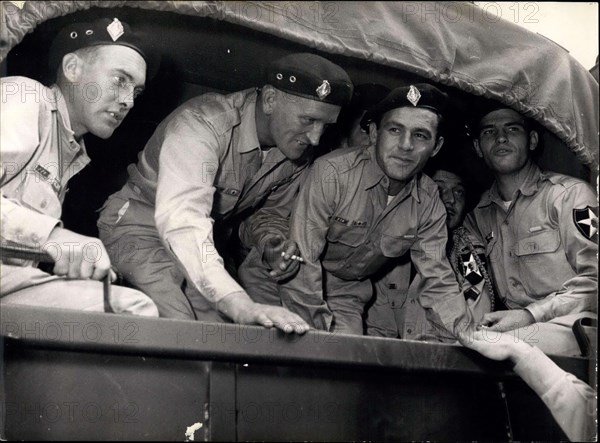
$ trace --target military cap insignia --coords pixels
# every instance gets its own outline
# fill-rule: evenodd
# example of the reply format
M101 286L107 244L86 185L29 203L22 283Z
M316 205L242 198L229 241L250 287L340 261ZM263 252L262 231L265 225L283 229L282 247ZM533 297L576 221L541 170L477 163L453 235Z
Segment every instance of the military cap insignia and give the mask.
M327 80L323 80L321 84L316 90L318 96L321 100L328 96L329 95L331 91L331 87L328 81Z
M573 218L575 225L581 234L588 239L591 240L593 236L597 233L598 229L598 208L591 208L590 206L586 206L586 208L580 209L573 209Z
M421 95L418 89L413 85L411 85L408 92L406 97L410 102L413 106L417 106L418 103L421 97Z
M122 24L119 20L118 18L114 18L113 22L112 22L107 26L107 30L109 34L113 41L117 41L124 33L124 28Z

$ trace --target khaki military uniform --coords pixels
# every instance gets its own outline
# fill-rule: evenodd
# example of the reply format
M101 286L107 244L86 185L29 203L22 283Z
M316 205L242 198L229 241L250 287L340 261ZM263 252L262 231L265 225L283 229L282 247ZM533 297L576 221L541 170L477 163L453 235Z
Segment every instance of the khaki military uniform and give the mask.
M31 79L23 77L6 77L1 80L2 92L1 145L1 215L0 234L3 241L11 245L38 249L45 245L53 229L62 225L60 218L68 181L91 161L86 153L83 141L77 142L71 127L65 99L56 85L48 88ZM3 258L0 270L0 294L3 303L10 303L87 310L103 310L103 290L100 282L85 280L71 281L45 272L37 268L31 261L15 260ZM156 308L149 298L137 291L115 287L113 291L112 306L115 311L144 315L157 315Z
M317 328L336 331L363 334L362 316L365 305L373 296L373 284L371 278L400 262L407 253L423 281L419 301L438 325L452 330L456 322L470 323L470 315L445 253L447 238L445 221L446 213L434 182L425 175L416 176L388 203L388 179L378 166L372 146L367 149L355 148L336 151L316 160L301 190L292 215L290 233L292 240L296 241L304 261L296 277L279 287L283 305L299 314ZM409 280L405 269L403 279L398 280L399 289L407 292Z
M243 290L226 269L221 255L215 245L214 231L237 217L242 219L241 237L248 248L262 243L263 236L281 231L281 235L286 236L291 202L298 190L298 181L308 163L292 163L276 148L271 149L262 161L255 121L256 90L251 89L227 95L210 93L189 100L170 114L159 126L139 156L138 163L128 167L129 178L122 190L110 196L103 209L98 224L101 238L109 249L111 260L131 283L151 296L158 306L162 317L220 319L212 306L225 296ZM270 226L263 225L265 214L270 218Z
M569 344L564 344L569 350L579 351L570 328L576 318L583 316L597 317L597 219L598 203L596 194L588 184L580 180L560 174L542 171L532 163L514 201L506 209L498 192L497 184L484 194L474 211L466 217L465 227L484 243L492 277L500 299L511 309L527 309L537 322L530 330L540 340L538 347L559 353L560 343L553 339L546 346L541 342L552 333L547 328L565 330Z

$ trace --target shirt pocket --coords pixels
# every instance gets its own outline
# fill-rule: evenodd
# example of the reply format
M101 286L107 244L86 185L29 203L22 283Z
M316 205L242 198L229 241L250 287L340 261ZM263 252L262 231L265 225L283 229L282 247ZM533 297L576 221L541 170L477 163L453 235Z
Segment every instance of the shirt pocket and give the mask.
M335 221L330 227L327 234L328 242L355 248L363 244L368 230L364 227L349 226Z
M23 205L37 212L59 219L62 211L62 205L52 185L34 173L27 173L25 178L20 186L19 192L19 199Z
M380 244L381 251L385 257L399 257L405 254L410 249L417 239L416 231L414 232L409 232L399 235L382 234Z
M564 253L560 247L561 243L559 230L547 230L519 239L517 242L515 252L517 259L519 271L519 275L521 282L530 294L533 295L545 290L549 280L553 280L556 276L556 271L561 268L557 264L562 264ZM557 291L560 287L552 289Z

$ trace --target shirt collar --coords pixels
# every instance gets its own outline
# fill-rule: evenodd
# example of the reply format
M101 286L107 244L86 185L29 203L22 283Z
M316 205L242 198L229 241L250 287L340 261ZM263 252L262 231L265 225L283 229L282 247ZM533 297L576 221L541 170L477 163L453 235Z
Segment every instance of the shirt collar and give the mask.
M53 84L50 88L54 94L56 107L63 125L68 135L69 142L72 149L73 148L79 147L85 152L85 146L84 142L83 137L78 142L75 138L75 134L71 126L70 118L67 106L63 92L62 92L57 84Z
M540 179L546 178L537 165L532 161L525 172L525 178L518 189L521 194L527 196L531 196L537 192ZM487 206L494 202L502 203L502 199L499 193L497 181L494 181L490 189L485 193L483 195L480 202L477 206L481 207Z
M369 189L373 187L379 183L386 176L379 166L376 159L375 154L375 145L370 145L365 151L364 155L370 159L366 167L366 171L365 189Z
M242 142L238 148L240 153L245 153L250 152L260 147L260 143L258 139L256 124L255 113L257 102L257 92L255 91L246 97L246 99L242 107L241 113L240 134L239 138Z
M59 85L53 84L50 89L52 90L56 99L55 101L57 109L64 126L68 133L70 137L74 137L74 133L72 129L69 114L64 95L58 86Z

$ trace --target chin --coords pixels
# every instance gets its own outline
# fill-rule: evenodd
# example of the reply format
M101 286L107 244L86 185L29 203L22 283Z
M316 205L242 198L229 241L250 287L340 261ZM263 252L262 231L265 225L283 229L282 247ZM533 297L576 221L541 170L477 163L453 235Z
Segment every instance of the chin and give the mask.
M102 139L107 139L111 137L114 132L114 129L106 129L102 128L104 129L99 129L90 131L90 133Z

